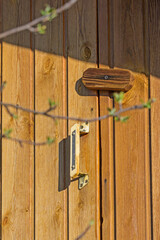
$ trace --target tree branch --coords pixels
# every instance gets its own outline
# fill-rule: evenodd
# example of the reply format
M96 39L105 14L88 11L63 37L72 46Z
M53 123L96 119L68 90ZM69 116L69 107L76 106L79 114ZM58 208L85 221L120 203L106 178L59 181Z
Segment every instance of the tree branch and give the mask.
M147 108L151 108L151 104L156 101L154 100L156 99L150 99L145 103L144 103L137 105L132 106L127 108L123 108L122 105L122 101L124 97L124 93L120 91L119 95L117 92L113 94L115 99L119 104L119 110L116 110L116 108L110 109L108 107L108 114L103 116L92 118L83 118L58 115L51 114L52 111L56 109L56 103L50 99L49 100L49 107L47 110L43 111L39 111L26 108L22 107L23 106L16 105L9 103L5 103L1 101L0 100L0 105L4 107L9 115L14 118L18 118L18 116L13 113L10 109L11 108L33 114L34 116L39 115L45 116L50 118L54 120L54 121L58 119L66 120L70 120L82 122L91 122L100 121L106 119L110 117L114 117L117 121L125 122L127 121L129 117L127 116L119 116L123 113L129 111ZM50 144L54 142L54 138L47 137L47 141L46 142L36 143L28 140L24 140L10 137L10 133L12 132L12 129L4 129L4 133L1 136L1 138L6 138L19 143L22 147L23 142L24 143L32 145L41 145ZM7 83L3 83L0 89L1 93L6 84Z
M58 115L49 114L50 111L55 109L55 107L47 109L48 110L42 111L38 111L25 108L21 106L16 105L8 103L0 102L0 105L4 106L7 110L10 107L15 109L23 111L34 114L35 115L42 115L50 118L54 120L56 119L69 120L84 122L93 122L102 120L106 119L110 117L114 117L118 116L123 113L128 111L144 109L144 104L135 105L127 108L122 108L117 111L113 114L112 115L108 114L103 116L92 118L85 118L73 117ZM11 116L13 116L13 114L9 111ZM155 102L153 101L155 100L151 100L151 103Z
M46 15L48 16L42 16L26 24L9 30L2 33L0 33L0 39L2 39L13 34L24 31L24 30L28 30L32 32L35 32L35 30L34 26L38 24L38 23L45 22L49 20L50 15ZM57 15L71 8L78 0L70 0L70 1L66 3L62 6L59 8L55 10Z
M45 111L38 111L25 108L24 108L21 106L16 105L7 103L0 102L0 105L4 106L7 111L8 114L12 117L16 116L11 112L9 108L11 107L12 108L30 113L34 114L35 115L40 115L48 117L54 120L54 121L57 119L70 120L74 120L82 122L93 122L102 120L106 119L110 117L117 117L119 121L120 120L122 119L123 122L126 121L125 118L128 119L128 117L120 117L120 113L121 114L128 111L139 109L144 109L144 104L136 105L126 108L124 108L120 107L118 111L116 111L113 113L112 114L110 113L106 115L94 118L89 118L91 119L86 118L70 117L69 116L53 115L48 113L50 112L56 108L56 106L50 107ZM1 138L7 139L19 143L22 148L23 144L27 144L37 146L49 145L54 142L55 139L53 138L48 137L47 140L48 141L40 142L33 142L29 140L24 140L16 138L11 137L10 135L10 131L12 131L12 129L10 129L5 131L9 131L9 134L8 133L8 132L1 135ZM156 100L150 100L150 104L155 101ZM86 231L88 231L90 227L88 227ZM81 239L79 238L78 238L76 239Z

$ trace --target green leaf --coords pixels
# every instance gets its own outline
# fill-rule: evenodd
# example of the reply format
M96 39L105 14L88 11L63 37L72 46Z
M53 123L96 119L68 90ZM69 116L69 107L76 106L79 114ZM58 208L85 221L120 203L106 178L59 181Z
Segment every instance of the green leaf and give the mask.
M46 25L38 24L37 27L37 31L41 34L45 34L46 30Z
M7 82L5 81L1 84L5 87L7 84Z
M115 121L119 121L121 119L117 116L115 116L114 119Z
M10 138L10 135L12 131L12 129L4 129L4 133L5 137Z
M151 108L151 104L157 100L154 98L153 99L149 99L146 103L142 102L143 107L146 108L150 109Z
M55 139L50 137L47 137L47 144L49 145L53 143L54 143Z
M40 11L40 12L42 16L46 16L46 12L43 10Z
M40 11L42 16L46 16L47 17L48 15L48 20L51 21L57 16L57 13L55 8L51 8L50 5L47 4L45 8L45 10L42 10Z
M125 117L120 117L120 121L123 122L127 122L127 121L129 118L129 116L123 116Z
M56 102L51 100L52 99L48 99L49 105L50 107L54 107L56 104Z
M109 115L113 116L116 111L116 108L111 108L113 109L108 108L107 110L109 111Z
M119 92L121 93L115 93L113 94L115 101L121 104L124 98L124 92Z
M58 120L56 118L55 120L55 124L57 127L58 124Z
M49 21L52 21L57 15L56 9L52 9L51 15L49 17Z
M94 223L94 220L91 220L89 224L91 227Z
M151 107L152 100L150 98L146 103L142 103L143 107L146 108L150 109Z
M13 118L16 119L18 119L18 116L14 114L13 113Z
M49 4L46 4L45 11L46 13L50 13L50 12L52 9Z

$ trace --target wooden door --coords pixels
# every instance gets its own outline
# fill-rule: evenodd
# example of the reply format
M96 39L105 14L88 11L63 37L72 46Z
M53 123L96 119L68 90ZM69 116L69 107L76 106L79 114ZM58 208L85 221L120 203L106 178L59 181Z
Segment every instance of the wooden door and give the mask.
M159 98L158 90L159 82L159 76L157 68L157 64L159 64L159 28L158 30L160 5L158 1L125 1L117 0L109 1L99 1L99 67L109 65L111 68L116 67L128 69L133 71L135 75L135 80L134 85L131 90L126 93L124 98L123 107L127 107L139 103L143 99L145 102L149 97L158 99L149 112L145 110L138 112L129 112L130 118L127 124L123 124L110 121L101 124L101 159L102 218L102 239L159 239L159 206L158 208L159 201L159 172L158 168L159 140L158 114ZM108 93L100 92L100 114L106 113L105 104L116 107L116 104L108 97ZM104 29L104 21L108 27ZM106 156L109 156L108 161Z
M69 161L69 140L72 125L81 121L63 120L54 121L43 116L35 116L22 111L17 111L18 119L14 119L8 115L5 109L1 108L1 132L5 128L13 128L12 137L34 141L37 143L45 141L47 136L56 137L53 145L38 146L26 145L22 146L14 141L3 139L1 145L1 240L22 240L26 239L45 240L72 240L84 233L83 239L98 240L144 240L159 239L160 235L159 224L159 184L160 180L159 159L159 127L158 123L159 111L159 22L160 4L158 0L79 0L77 4L68 11L60 15L52 22L47 24L47 31L45 35L32 34L28 32L23 32L3 39L0 46L1 62L1 82L8 82L2 96L2 101L11 103L39 111L45 111L48 106L48 99L54 100L57 106L53 113L56 115L90 119L107 114L107 108L117 107L110 91L95 91L85 88L81 79L84 71L88 68L119 68L128 69L133 72L135 79L132 89L125 93L123 107L132 106L153 97L157 99L150 110L132 111L127 113L130 117L127 123L116 122L111 118L100 122L96 121L90 123L90 133L80 138L80 172L89 174L89 184L82 189L78 190L78 181L70 181L70 176L68 171ZM42 0L19 1L15 0L0 0L0 27L1 31L23 24L39 16L40 10L44 8L46 1ZM66 2L62 0L50 0L49 4L57 8ZM85 232L92 219L95 223Z

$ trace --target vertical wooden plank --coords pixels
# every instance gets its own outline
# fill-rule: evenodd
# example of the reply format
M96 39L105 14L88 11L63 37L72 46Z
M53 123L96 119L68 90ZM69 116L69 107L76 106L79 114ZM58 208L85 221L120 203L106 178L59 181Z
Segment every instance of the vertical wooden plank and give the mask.
M34 155L33 146L25 145L22 147L17 143L5 140L3 140L2 147L2 239L33 239L34 231L33 215L34 211L33 193L34 189L33 183L34 163ZM7 81L7 86L3 93L3 101L20 105L27 108L33 108L34 103L33 92L33 55L30 49L30 33L26 33L15 34L15 35L4 40L2 50L3 50L2 67L2 81ZM3 31L24 23L30 21L30 1L11 1L3 1ZM3 109L2 116L2 128L12 128L13 132L12 136L21 139L33 140L33 117L29 114L25 112L17 112L18 120L12 119Z
M109 59L110 55L109 46L109 37L110 33L109 24L109 1L107 0L108 1L99 0L98 3L98 37L99 43L98 41L99 59L99 67L101 68L105 67L109 65Z
M0 211L1 221L2 223L2 141L0 141L0 153L1 151L0 160ZM0 42L0 83L2 83L2 39ZM0 30L2 33L2 1L0 1ZM0 229L0 238L2 238L2 225L1 223ZM2 120L2 106L0 109L0 117ZM2 122L0 119L1 127L1 132L2 130ZM2 94L0 98L2 101Z
M59 120L57 126L53 120L45 118L43 117L36 117L35 138L37 142L45 141L46 136L56 137L56 141L53 145L49 146L36 147L35 160L35 240L46 239L65 239L67 221L65 218L65 205L64 192L58 192L59 165L58 152L58 146L65 136L66 132L66 122ZM35 101L37 110L44 110L49 107L48 100L49 98L55 101L58 105L54 113L58 115L66 114L66 105L65 96L66 92L65 71L65 64L63 58L63 15L59 15L52 23L47 24L47 33L43 36L36 36L35 45L36 50L35 55ZM36 16L39 16L40 10L44 8L46 1L44 0L41 1L37 0L35 3ZM63 1L55 0L50 1L50 5L57 8L63 4Z
M117 240L134 239L150 239L151 235L150 212L150 203L149 181L150 177L149 160L149 145L148 122L148 113L145 109L139 112L135 111L124 114L130 116L129 120L126 124L118 123L115 124L115 146L116 180L116 234ZM143 12L143 1L128 1L114 0L114 62L115 66L125 68L139 72L146 72L145 64L147 53L144 53L144 45L145 41L144 37ZM125 94L125 98L123 104L123 108L140 103L141 98L145 101L148 99L148 79L142 74L135 74L135 83L132 89Z
M156 98L156 102L152 105L151 112L151 139L152 167L152 195L153 217L153 239L159 239L160 237L160 225L159 221L160 217L160 207L159 203L160 189L159 190L160 182L160 165L159 161L160 147L160 142L159 137L160 133L159 120L159 114L160 116L159 110L160 98L159 94L160 90L160 71L159 66L160 60L160 31L159 27L160 21L160 2L156 0L152 1L149 1L150 17L149 16L150 24L150 90L151 98Z
M102 196L101 194L102 200L102 239L108 239L113 240L114 238L114 174L113 153L113 120L111 119L101 121L100 129L101 131L101 136L100 134L101 140L101 180L102 188L101 186ZM108 114L107 107L112 108L113 106L113 102L111 98L107 96L106 97L106 92L100 91L100 116L104 116L104 115Z
M91 118L98 116L98 98L96 92L85 89L80 80L85 70L90 67L96 67L97 55L97 36L96 21L97 12L95 0L87 0L89 1L80 0L68 13L68 115L73 116ZM99 206L100 200L99 191L100 193L99 184L99 126L98 122L90 123L90 132L85 136L81 137L80 146L81 144L80 159L80 172L89 173L89 184L83 189L79 191L77 182L72 182L69 189L69 239L74 239L85 230L91 220L93 219L95 223L83 239L100 239L100 211ZM72 121L69 121L69 135L71 127L76 122Z
M114 174L113 151L113 119L107 119L100 122L100 128L101 164L100 169L101 167L101 200L102 234L102 239L107 239L114 240ZM99 42L99 68L108 68L108 64L111 66L113 50L110 42L112 27L110 19L110 11L111 7L109 1L100 0L98 3L98 30L99 38L98 36ZM113 108L113 102L110 97L110 93L106 91L99 91L99 98L100 116L108 114L107 108Z

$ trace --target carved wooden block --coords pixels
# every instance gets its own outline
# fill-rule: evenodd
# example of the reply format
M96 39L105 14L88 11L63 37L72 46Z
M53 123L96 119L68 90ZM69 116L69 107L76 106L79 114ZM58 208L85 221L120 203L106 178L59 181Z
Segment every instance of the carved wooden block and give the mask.
M90 88L88 89L99 90L118 91L128 91L133 85L134 77L132 72L128 70L114 69L104 69L92 68L88 68L83 74L82 81L85 87Z

